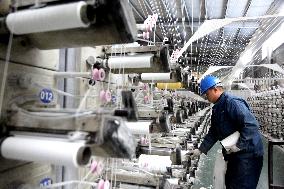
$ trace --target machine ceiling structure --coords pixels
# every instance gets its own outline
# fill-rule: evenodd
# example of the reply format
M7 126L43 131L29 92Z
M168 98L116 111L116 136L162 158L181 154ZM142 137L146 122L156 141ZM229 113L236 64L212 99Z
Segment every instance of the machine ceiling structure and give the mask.
M130 0L137 23L142 23L149 15L158 14L159 16L155 33L156 37L156 41L161 42L166 37L171 38L175 49L184 47L183 46L197 30L205 20L230 18L264 16L268 13L273 14L278 12L268 11L271 9L279 2L276 0L242 0L238 1L232 0ZM212 65L235 65L241 53L242 53L257 29L261 27L260 20L244 21L231 24L225 26L196 41L193 45L188 48L188 56L191 57L188 64L197 66L208 67ZM230 57L231 61L228 61L228 57Z

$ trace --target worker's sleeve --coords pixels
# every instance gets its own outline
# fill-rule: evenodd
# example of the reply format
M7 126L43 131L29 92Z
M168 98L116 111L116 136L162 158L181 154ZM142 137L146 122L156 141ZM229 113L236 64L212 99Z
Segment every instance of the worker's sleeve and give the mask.
M258 132L258 123L253 115L250 110L249 107L245 101L240 99L233 99L229 101L231 102L227 102L227 113L228 111L230 117L233 122L237 127L237 129L240 133L240 137L236 145L240 150L248 150L250 142L253 141L253 138L256 132Z
M199 149L202 153L207 154L207 153L217 141L218 140L217 137L216 131L214 126L212 125L209 129L209 130L207 134L204 138L204 139L199 148Z

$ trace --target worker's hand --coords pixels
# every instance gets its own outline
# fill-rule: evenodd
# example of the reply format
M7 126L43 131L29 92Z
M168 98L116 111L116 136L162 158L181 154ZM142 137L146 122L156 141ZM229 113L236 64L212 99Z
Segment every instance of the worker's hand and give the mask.
M201 151L199 149L195 149L190 152L191 157L190 155L191 159L193 159L200 156L201 155Z
M234 153L240 151L240 149L235 145L231 146L226 148L229 150L227 150L229 155L229 153Z

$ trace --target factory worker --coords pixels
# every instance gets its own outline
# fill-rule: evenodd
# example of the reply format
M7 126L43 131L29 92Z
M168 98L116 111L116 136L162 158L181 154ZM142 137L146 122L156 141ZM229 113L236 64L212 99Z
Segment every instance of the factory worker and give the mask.
M263 164L263 146L260 133L259 132L259 125L255 117L252 113L246 101L227 92L224 92L220 80L214 76L208 75L203 78L200 84L201 94L206 96L209 102L214 103L212 111L211 126L199 148L192 151L193 157L197 157L202 153L206 154L217 141L221 141L237 131L240 133L239 138L236 138L236 143L228 147L222 149L225 161L227 161L227 169L225 177L225 181L226 189L255 189L257 186Z

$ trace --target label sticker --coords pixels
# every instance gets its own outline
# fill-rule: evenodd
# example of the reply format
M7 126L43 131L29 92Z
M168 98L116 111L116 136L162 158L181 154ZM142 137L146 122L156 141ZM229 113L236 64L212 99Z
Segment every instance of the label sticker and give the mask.
M52 91L49 89L42 89L39 95L40 96L40 100L44 103L49 103L53 100L54 96Z

